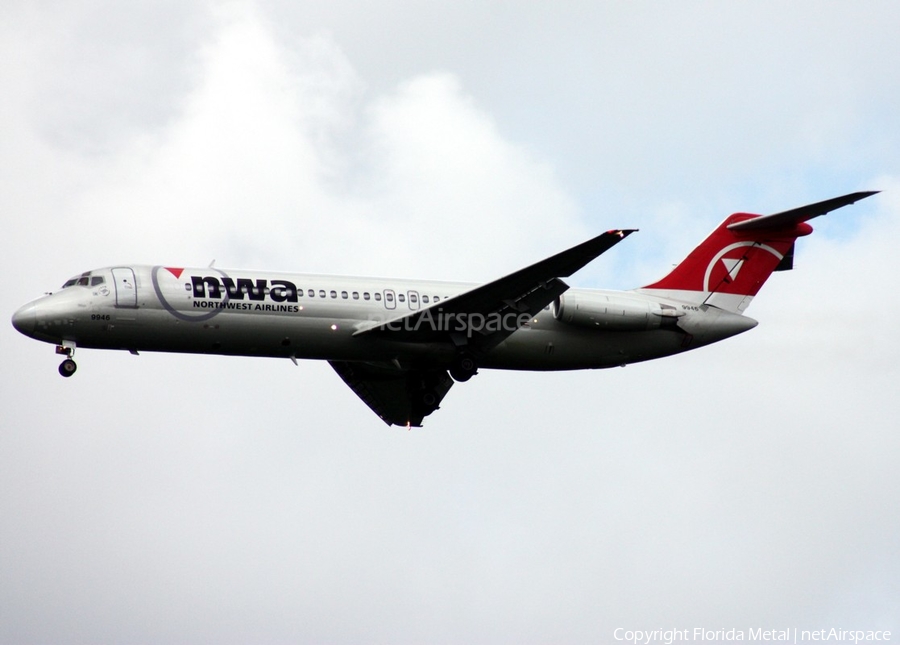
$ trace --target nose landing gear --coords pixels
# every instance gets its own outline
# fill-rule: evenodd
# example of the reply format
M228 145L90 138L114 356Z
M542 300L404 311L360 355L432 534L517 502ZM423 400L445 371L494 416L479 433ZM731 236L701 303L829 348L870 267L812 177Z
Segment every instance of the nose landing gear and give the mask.
M56 353L64 355L67 357L60 365L58 369L60 374L64 377L70 377L75 373L77 366L75 362L72 358L75 350L75 344L69 341L64 341L63 344L56 347Z
M59 373L64 377L68 377L72 376L75 372L77 368L75 361L71 359L66 359L59 365Z

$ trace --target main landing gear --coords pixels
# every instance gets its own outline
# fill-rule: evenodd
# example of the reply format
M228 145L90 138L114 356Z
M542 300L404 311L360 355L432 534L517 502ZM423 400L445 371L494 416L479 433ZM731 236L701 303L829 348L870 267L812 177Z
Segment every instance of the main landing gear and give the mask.
M474 358L469 353L461 353L455 360L449 370L450 374L455 381L460 382L464 382L468 380L477 373L477 364Z
M77 366L72 357L74 355L75 347L74 343L68 342L64 342L63 344L56 347L56 353L64 355L67 357L60 365L58 369L60 374L64 377L70 377L75 373Z

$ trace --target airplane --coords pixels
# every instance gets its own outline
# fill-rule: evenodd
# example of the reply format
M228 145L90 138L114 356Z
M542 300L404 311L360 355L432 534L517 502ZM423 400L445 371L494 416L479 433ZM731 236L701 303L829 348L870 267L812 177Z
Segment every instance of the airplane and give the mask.
M699 348L752 329L758 322L743 314L772 272L793 269L795 239L813 232L807 221L878 193L857 192L770 215L732 214L662 279L631 291L575 289L563 281L636 230L614 229L496 280L481 285L417 280L274 273L166 266L119 265L88 271L68 280L61 288L19 308L12 317L12 325L26 336L56 345L56 353L65 356L58 370L66 378L75 373L74 351L81 348L268 357L327 360L343 381L387 424L420 428L424 418L436 410L454 383L467 381L481 369L548 371L605 368L659 358Z

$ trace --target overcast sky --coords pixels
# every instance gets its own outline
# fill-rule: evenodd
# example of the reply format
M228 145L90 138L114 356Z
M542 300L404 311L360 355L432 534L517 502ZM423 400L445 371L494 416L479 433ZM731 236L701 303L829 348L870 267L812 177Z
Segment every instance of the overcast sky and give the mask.
M899 310L893 261L900 232L900 10L894 2L597 3L423 2L12 2L0 4L0 258L4 315L84 270L125 262L237 268L488 281L615 226L642 229L571 279L575 286L633 288L660 277L731 211L770 213L858 190L883 189L883 194L815 221L816 234L799 242L794 272L775 274L748 311L761 325L743 336L685 355L611 371L541 374L485 371L452 391L421 430L386 428L324 363L79 350L77 376L60 379L53 349L0 324L0 636L2 643L606 643L617 629L704 628L892 629L900 639Z

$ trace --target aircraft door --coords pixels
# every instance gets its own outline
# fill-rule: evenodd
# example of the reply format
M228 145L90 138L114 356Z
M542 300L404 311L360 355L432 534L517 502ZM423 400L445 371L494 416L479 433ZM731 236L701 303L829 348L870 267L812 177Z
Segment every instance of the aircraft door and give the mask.
M116 301L116 307L133 308L137 308L137 293L135 277L133 269L126 267L118 267L112 269Z
M414 291L408 291L407 294L409 308L412 310L417 310L419 307L419 296L418 292Z
M390 289L386 289L383 293L384 299L384 304L386 308L392 310L396 308L396 296L394 291Z

